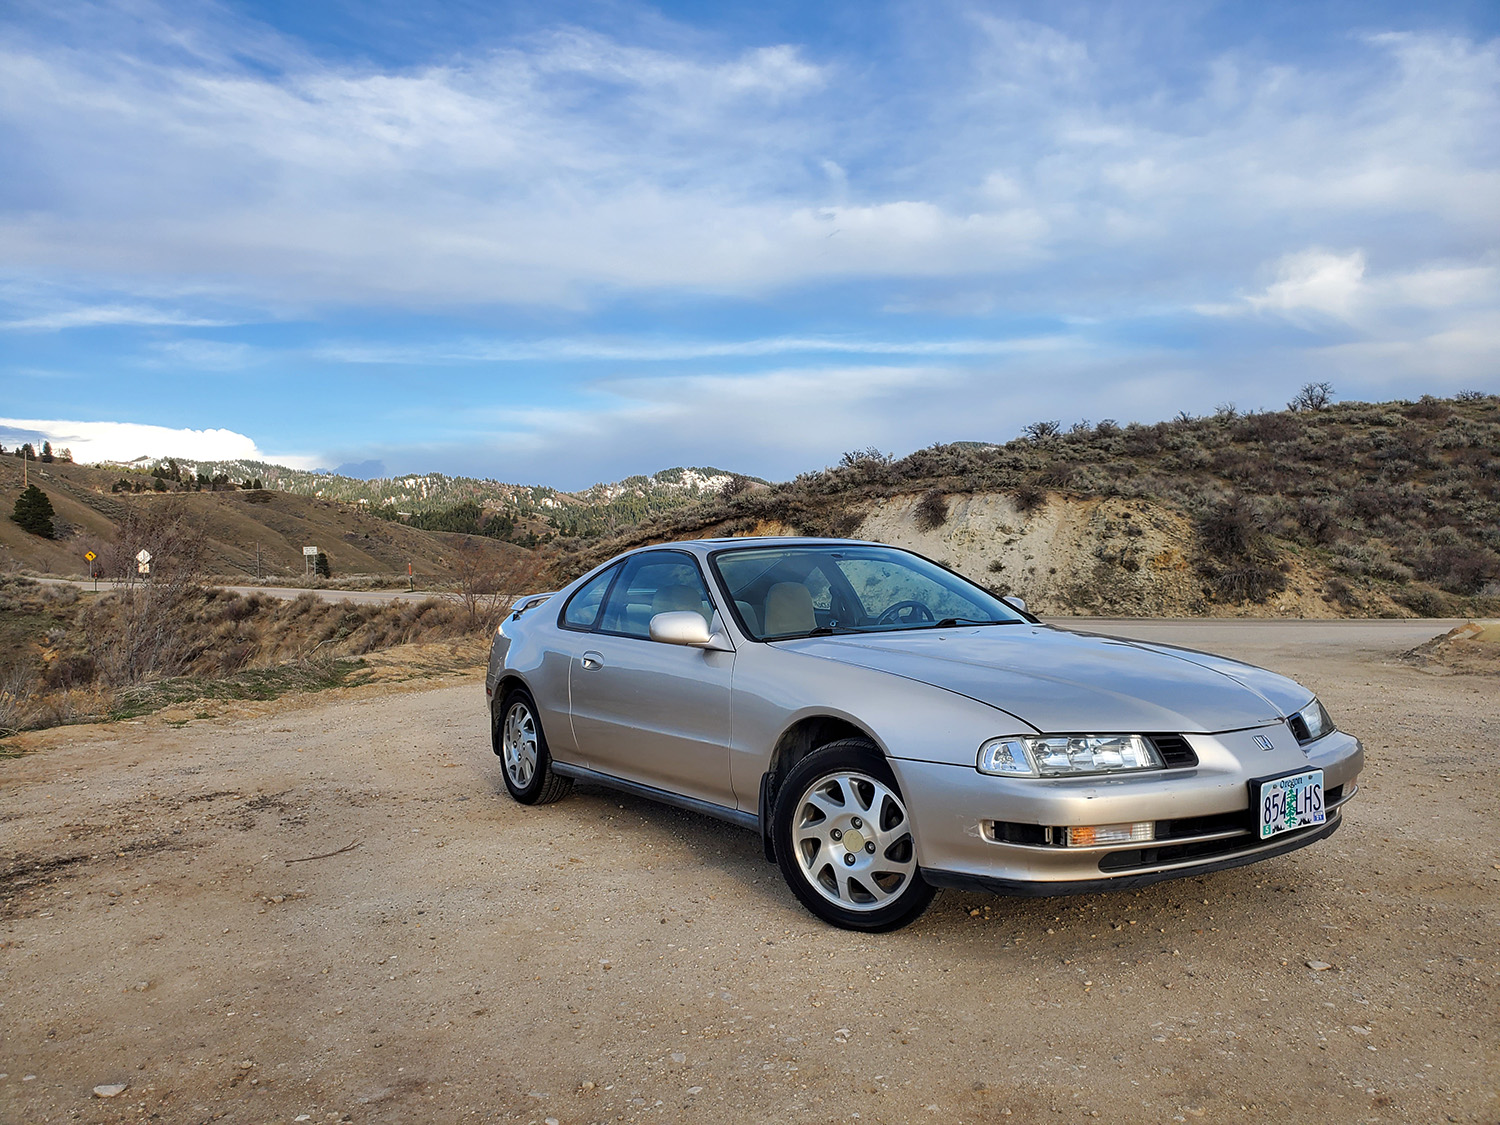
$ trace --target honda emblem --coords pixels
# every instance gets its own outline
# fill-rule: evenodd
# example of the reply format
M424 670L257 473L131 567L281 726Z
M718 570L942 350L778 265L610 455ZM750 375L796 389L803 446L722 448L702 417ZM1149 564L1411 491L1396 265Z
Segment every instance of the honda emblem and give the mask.
M1265 736L1260 734L1255 734L1254 739L1257 746L1264 751L1269 751L1274 749L1274 745L1270 739Z

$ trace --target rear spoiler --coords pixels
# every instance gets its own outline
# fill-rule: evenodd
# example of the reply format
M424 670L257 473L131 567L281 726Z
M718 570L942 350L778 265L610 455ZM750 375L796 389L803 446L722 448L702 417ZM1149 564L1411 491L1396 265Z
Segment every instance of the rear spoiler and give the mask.
M511 620L517 619L524 613L533 608L542 604L552 597L557 592L536 593L523 595L516 599L512 604Z

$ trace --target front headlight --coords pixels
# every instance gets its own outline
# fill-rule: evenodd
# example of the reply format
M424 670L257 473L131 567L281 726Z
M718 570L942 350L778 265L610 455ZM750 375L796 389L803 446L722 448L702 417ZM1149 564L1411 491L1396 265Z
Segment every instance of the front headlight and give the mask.
M1162 759L1150 741L1141 735L1087 735L997 738L988 741L980 747L977 766L982 773L1006 776L1030 776L1057 777L1164 768Z
M1319 700L1315 699L1299 712L1289 717L1287 721L1290 728L1300 744L1307 744L1318 740L1336 729L1334 722Z

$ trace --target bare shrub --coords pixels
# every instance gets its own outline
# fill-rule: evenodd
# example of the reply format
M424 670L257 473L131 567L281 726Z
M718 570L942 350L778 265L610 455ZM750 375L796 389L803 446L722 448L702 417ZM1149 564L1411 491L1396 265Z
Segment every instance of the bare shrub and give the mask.
M749 477L738 473L733 473L720 490L720 496L726 500L730 500L747 492L750 488L751 482Z
M1436 583L1448 592L1470 595L1480 593L1491 578L1500 577L1500 558L1488 550L1455 545L1437 547L1417 560L1416 571L1423 578Z
M841 457L839 464L841 468L850 468L858 466L883 466L890 465L894 460L894 456L872 445L858 450L846 451Z
M1061 426L1060 420L1041 420L1027 424L1023 428L1023 433L1031 442L1039 444L1046 442L1060 434Z
M1260 442L1266 444L1271 444L1293 440L1300 432L1301 427L1297 419L1285 413L1276 412L1245 415L1236 427L1235 435L1239 440Z
M1213 576L1217 595L1225 600L1233 602L1247 601L1255 603L1262 602L1271 595L1286 588L1286 575L1279 567L1255 563L1243 565L1221 568Z
M1448 418L1453 413L1451 407L1440 399L1430 395L1423 395L1419 401L1405 408L1404 412L1408 418L1419 419L1430 421L1442 420Z
M943 526L948 518L948 498L940 489L932 489L925 494L916 505L914 516L917 527L923 531L933 531Z
M15 733L23 728L25 716L34 688L34 676L30 670L20 665L7 668L0 678L0 737Z
M1029 482L1020 485L1013 492L1013 499L1019 511L1028 515L1045 506L1047 499L1047 491Z
M104 574L131 583L107 604L92 606L83 621L90 648L96 655L96 672L110 686L134 684L151 677L180 675L197 654L199 642L189 629L192 606L200 597L206 534L202 523L193 519L181 504L169 503L131 504L118 525L117 538L102 558ZM143 548L151 554L149 575L138 575L136 557Z
M1453 396L1455 401L1468 403L1482 401L1488 397L1485 393L1477 390L1463 390L1458 392Z
M1328 597L1345 608L1362 608L1363 601L1349 584L1341 578L1334 577L1328 580L1325 586L1325 592Z
M458 585L458 598L465 609L469 631L492 630L514 597L527 592L537 579L538 567L532 555L519 550L505 551L497 545L465 536L453 549L452 571Z
M1198 519L1199 544L1210 554L1223 559L1240 559L1249 558L1261 550L1264 536L1253 511L1244 498L1235 496L1217 505Z
M1289 409L1296 412L1320 411L1325 409L1331 405L1334 392L1332 385L1326 382L1305 383L1288 404Z
M1286 587L1286 577L1258 513L1244 497L1232 496L1214 506L1197 518L1197 527L1200 549L1197 569L1209 581L1216 596L1224 600L1259 602Z
M1439 618L1448 616L1450 612L1447 600L1438 592L1422 587L1416 587L1400 591L1393 595L1393 600L1422 617Z
M863 523L864 515L857 510L829 507L822 509L809 509L800 514L797 520L798 529L804 535L835 538L844 538L853 535Z

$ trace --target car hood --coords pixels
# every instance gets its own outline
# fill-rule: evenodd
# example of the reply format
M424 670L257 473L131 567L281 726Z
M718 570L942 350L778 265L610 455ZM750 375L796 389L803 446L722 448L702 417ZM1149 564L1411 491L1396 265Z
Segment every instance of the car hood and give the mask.
M964 695L1007 712L1041 732L1215 732L1248 728L1278 721L1307 704L1312 694L1291 680L1252 666L1195 651L1069 632L1042 625L994 626L809 638L777 643L805 654L896 675Z

